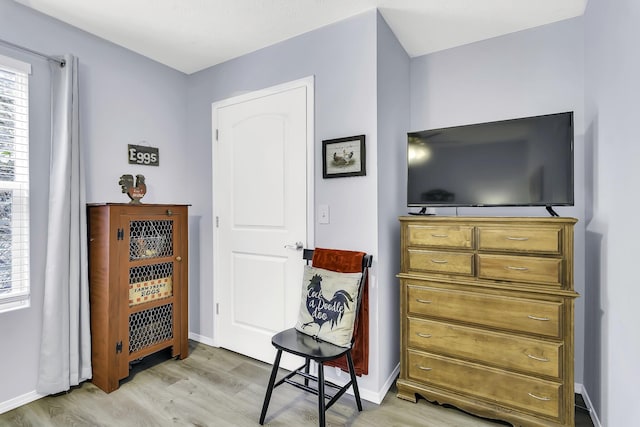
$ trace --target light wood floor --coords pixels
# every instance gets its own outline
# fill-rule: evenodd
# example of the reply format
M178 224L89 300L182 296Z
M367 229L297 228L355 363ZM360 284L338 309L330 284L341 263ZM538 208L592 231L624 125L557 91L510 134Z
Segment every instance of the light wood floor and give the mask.
M87 382L67 393L47 397L0 415L0 426L217 426L259 426L258 421L271 366L226 350L190 342L190 356L183 360L173 360L165 351L146 358L132 368L130 377L122 381L119 389L108 394ZM455 409L438 406L421 399L416 404L399 399L391 389L380 406L363 400L363 412L358 413L353 397L346 395L327 411L327 426L377 426L474 427L478 426L499 427L506 424L477 418ZM315 396L284 384L274 392L264 425L273 426L317 426L317 401Z

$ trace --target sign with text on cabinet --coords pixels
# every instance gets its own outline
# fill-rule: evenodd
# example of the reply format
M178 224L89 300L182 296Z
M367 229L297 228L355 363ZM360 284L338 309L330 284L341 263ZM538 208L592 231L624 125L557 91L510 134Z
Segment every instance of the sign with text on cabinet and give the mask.
M159 149L156 147L144 146L128 144L128 163L131 164L142 165L155 166L159 166Z

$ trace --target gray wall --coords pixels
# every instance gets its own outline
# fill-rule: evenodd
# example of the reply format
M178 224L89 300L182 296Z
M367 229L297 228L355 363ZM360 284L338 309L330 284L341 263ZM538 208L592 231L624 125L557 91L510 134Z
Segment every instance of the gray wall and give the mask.
M570 110L576 113L575 178L576 206L557 209L561 215L579 218L576 230L575 286L583 296L576 301L576 382L583 383L604 425L619 426L640 418L638 396L632 384L640 375L637 357L640 352L636 302L640 289L633 280L635 259L633 213L639 209L634 184L640 182L636 130L640 67L635 40L639 39L640 5L634 0L590 0L586 16L408 60L381 18L371 12L307 34L201 72L189 77L7 0L0 0L0 38L49 53L73 53L80 57L82 140L88 147L88 201L126 201L116 182L122 173L142 173L148 176L149 192L144 201L191 203L190 228L190 331L209 339L213 336L211 138L211 103L237 94L312 75L316 77L316 204L330 204L332 224L315 226L316 245L354 247L376 255L373 299L378 315L372 322L375 351L372 369L385 374L397 361L397 295L393 276L398 268L396 216L403 213L404 190L404 127L414 130ZM0 353L0 402L18 401L35 389L41 316L44 246L48 190L49 98L48 64L41 59L0 46L0 53L32 63L31 94L32 117L31 146L32 308L0 315L0 339L5 350ZM320 159L321 139L367 134L367 177L322 180ZM145 142L160 149L160 168L136 168L125 164L125 144ZM459 209L461 215L547 215L540 208L478 209ZM366 378L366 388L378 389L385 377ZM455 210L441 209L439 214L456 214Z
M394 277L400 270L400 241L398 216L406 214L406 199L404 191L406 180L405 160L406 156L406 134L409 129L410 59L382 17L378 13L377 65L378 69L377 84L378 97L377 101L378 145L378 219L379 259L385 261L379 263L378 270L380 296L377 305L371 308L371 312L378 313L376 328L378 330L381 372L391 372L399 365L400 328L398 280Z
M586 203L586 296L585 385L603 425L612 427L635 425L640 418L640 393L637 388L637 382L640 377L640 339L638 313L640 294L637 277L637 248L638 228L635 214L640 208L637 185L640 181L638 130L640 83L640 59L637 42L640 38L640 3L636 0L589 0L585 17L585 43L586 47L585 80L586 109L585 120L587 156L587 176L585 182L589 196Z
M315 245L365 250L374 255L370 298L375 307L381 305L385 317L381 320L384 340L378 338L378 318L372 310L371 373L362 383L362 389L375 393L390 372L389 366L395 362L395 346L386 343L397 330L386 326L395 321L395 302L386 298L395 291L395 266L386 266L382 304L377 281L378 256L377 131L377 14L373 11L295 38L190 76L180 73L15 3L0 0L0 38L51 54L70 52L80 57L81 137L87 148L88 202L126 202L117 183L122 173L144 173L147 177L148 193L143 201L161 203L190 203L190 332L200 338L211 339L213 331L211 141L211 103L235 95L311 75L315 76L315 203L331 206L331 224L315 226ZM35 388L40 330L44 260L42 245L32 246L32 308L3 315L0 325L0 338L10 348L21 348L23 352L3 353L0 360L0 402L28 399ZM46 232L46 208L48 189L49 81L46 61L6 49L9 55L35 64L32 82L32 166L32 242L42 241ZM321 140L364 133L367 138L367 176L344 179L322 180L320 158ZM126 163L125 152L127 143L148 144L160 148L160 168L131 167ZM398 45L385 50L398 52Z
M574 283L576 291L582 295L575 303L575 382L582 384L584 365L585 306L584 214L585 204L583 71L584 67L583 18L576 18L487 40L413 59L411 65L411 130L419 130L568 111L574 111L575 133L574 155L575 159L575 206L555 208L559 215L578 218L575 231L575 248ZM544 208L458 208L458 215L501 216L548 216ZM439 208L438 214L456 215L456 210L451 208Z
M190 203L182 189L187 182L183 179L189 160L185 152L187 76L178 72L10 1L0 0L0 39L50 54L72 53L80 57L80 100L81 122L80 137L87 150L87 201L92 202L128 202L118 184L118 177L125 173L141 173L147 176L148 194L142 201ZM43 289L45 245L49 177L50 105L49 67L46 61L38 57L0 46L0 53L31 63L33 68L30 84L31 119L30 123L31 189L31 277L32 301L29 309L0 314L0 341L3 349L0 353L0 404L13 399L28 399L34 392L37 379ZM134 167L127 164L126 155L127 144L142 142L160 148L160 168Z
M315 82L315 205L325 204L330 206L330 224L315 224L315 247L334 247L366 251L374 256L370 292L370 304L379 304L377 269L382 259L378 257L377 220L377 154L376 11L368 12L207 69L189 76L188 89L188 129L187 138L190 152L197 153L188 177L202 184L197 189L199 196L193 198L192 214L197 218L199 225L199 259L190 258L199 280L190 289L190 330L206 341L213 339L214 318L213 303L213 238L211 168L212 162L212 103L243 93L314 75ZM367 176L323 180L321 158L322 140L350 136L360 134L366 135ZM361 381L361 389L374 393L378 391L378 348L383 347L385 352L391 351L387 345L378 341L378 330L374 328L377 314L372 310L370 374ZM396 286L385 279L379 286Z

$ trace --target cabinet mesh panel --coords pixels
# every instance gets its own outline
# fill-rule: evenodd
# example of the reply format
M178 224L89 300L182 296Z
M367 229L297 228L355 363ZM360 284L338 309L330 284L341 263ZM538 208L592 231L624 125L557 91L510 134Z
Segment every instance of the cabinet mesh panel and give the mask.
M129 273L129 284L131 284L156 280L173 276L173 262L166 263L162 263L139 266L130 268Z
M143 221L130 221L130 260L171 256L173 253L172 240L173 242L173 220L147 220Z
M129 316L129 352L130 354L150 346L173 338L173 303L134 313Z
M173 296L173 262L137 266L129 268L129 288L128 292L129 306L132 306L158 300L164 298L169 298Z

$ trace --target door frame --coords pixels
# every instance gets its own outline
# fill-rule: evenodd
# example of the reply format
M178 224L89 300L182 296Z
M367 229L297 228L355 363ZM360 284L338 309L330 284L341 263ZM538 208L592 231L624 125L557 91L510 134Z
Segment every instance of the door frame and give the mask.
M216 145L216 131L218 127L216 111L221 108L302 87L306 88L306 113L307 123L306 146L306 206L307 226L306 241L308 247L314 247L314 233L315 215L314 192L315 172L314 168L315 150L314 137L315 133L314 90L314 75L236 96L212 103L212 160L211 167L213 180L217 154ZM216 206L217 183L213 181L212 208L213 238L213 303L212 307L213 319L213 346L220 347L219 339L219 323L217 319L217 308L219 291L222 286L218 277L216 266L219 262L219 233L216 224L217 211ZM302 253L300 253L300 261L302 262Z

